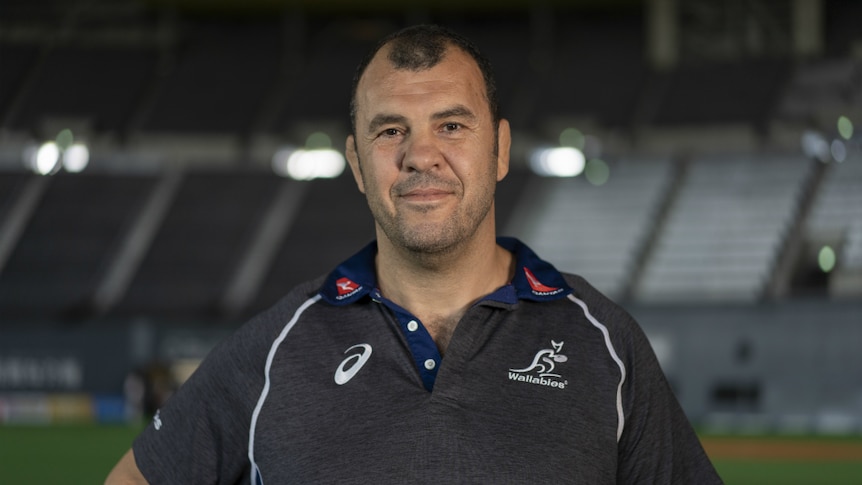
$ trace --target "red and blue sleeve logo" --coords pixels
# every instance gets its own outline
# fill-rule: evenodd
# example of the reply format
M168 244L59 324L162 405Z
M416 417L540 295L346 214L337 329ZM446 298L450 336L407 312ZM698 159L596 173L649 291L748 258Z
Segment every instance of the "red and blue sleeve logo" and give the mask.
M564 288L548 286L539 281L533 273L525 266L523 269L526 277L534 295L539 296L549 296L558 294L564 291Z
M354 295L362 289L362 286L353 281L346 277L338 278L335 283L338 294L335 299L342 300L348 298Z

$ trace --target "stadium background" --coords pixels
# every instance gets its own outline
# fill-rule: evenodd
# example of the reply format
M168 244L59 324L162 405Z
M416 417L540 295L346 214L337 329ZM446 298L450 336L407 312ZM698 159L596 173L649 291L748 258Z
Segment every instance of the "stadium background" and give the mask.
M393 1L183 0L4 0L0 5L0 482L87 483L102 478L155 407L221 338L296 283L323 273L372 238L372 221L348 173L338 174L338 156L347 130L348 86L355 64L379 37L408 24L431 21L452 27L474 39L495 64L504 115L513 123L513 170L497 191L499 232L520 237L562 269L582 274L632 312L645 329L675 390L728 483L859 483L862 479L862 154L857 124L862 123L862 3L831 0L549 1Z

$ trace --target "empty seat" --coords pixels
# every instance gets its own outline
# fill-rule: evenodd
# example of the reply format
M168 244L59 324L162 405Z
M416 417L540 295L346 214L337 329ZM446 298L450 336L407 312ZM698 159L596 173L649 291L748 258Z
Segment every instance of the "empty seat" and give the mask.
M807 231L810 238L817 240L839 238L843 246L838 251L842 265L862 269L859 254L862 249L862 158L858 155L849 158L842 163L831 164L820 189L816 195L812 209L807 222Z
M629 281L639 251L646 240L654 223L664 193L672 177L672 164L664 159L630 158L610 164L610 179L604 186L593 186L583 177L564 179L538 179L524 190L521 203L524 210L518 220L513 220L512 233L522 238L542 256L562 270L582 275L599 289L613 296L620 296Z
M56 175L50 182L29 222L0 274L0 315L7 319L25 318L34 319L59 319L86 311L96 289L113 258L119 250L124 236L153 188L155 179L148 176L127 176L92 174Z
M698 158L692 161L680 192L667 217L663 231L659 234L654 248L646 262L641 280L636 284L635 297L645 301L728 300L754 300L760 297L794 217L806 178L811 172L811 162L800 156L724 156Z
M364 199L349 173L335 179L320 179L311 181L300 209L296 214L293 224L270 268L267 276L255 300L246 311L251 315L272 305L297 284L328 272L374 238L374 224Z
M112 313L117 316L135 316L173 318L187 318L191 316L214 316L220 301L265 212L275 195L281 179L272 174L233 172L196 172L186 175L163 222L127 291Z

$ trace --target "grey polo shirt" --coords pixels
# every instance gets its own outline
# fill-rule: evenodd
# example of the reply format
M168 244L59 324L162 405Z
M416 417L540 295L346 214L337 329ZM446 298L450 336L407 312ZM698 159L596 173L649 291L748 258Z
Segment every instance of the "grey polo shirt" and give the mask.
M459 322L443 359L420 320L383 297L376 287L373 265L376 248L374 242L323 278L299 286L268 311L255 318L215 348L181 389L169 400L133 445L137 464L150 483L586 483L721 483L667 384L646 338L632 318L577 276L561 274L516 239L500 238L497 243L516 254L517 270L512 282L474 304Z

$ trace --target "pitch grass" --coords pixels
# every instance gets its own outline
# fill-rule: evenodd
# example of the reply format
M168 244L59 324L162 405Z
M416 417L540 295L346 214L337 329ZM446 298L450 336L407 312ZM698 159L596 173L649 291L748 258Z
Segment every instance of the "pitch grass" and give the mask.
M779 435L748 435L700 434L705 448L713 451L712 462L726 484L801 485L821 484L836 485L862 485L862 436L854 435L839 436ZM736 453L728 453L727 444L739 443ZM786 452L794 456L780 456ZM720 447L709 445L724 444Z
M811 485L819 484L838 485L859 485L862 481L862 462L842 461L817 462L813 461L800 462L776 460L764 461L716 459L713 463L719 474L727 485Z
M70 425L46 426L0 425L0 484L32 484L49 485L102 484L113 466L131 445L133 439L142 430L143 426L119 425Z
M112 467L128 448L143 426L100 425L0 426L0 484L16 484L23 483L44 485L89 484L102 483ZM712 461L727 485L768 484L793 485L824 484L837 485L862 484L862 459L835 461L769 459L763 460L717 458ZM814 443L849 441L862 444L862 438L835 438L814 437L809 440ZM757 440L764 438L747 436L740 439ZM793 440L803 439L796 436Z

